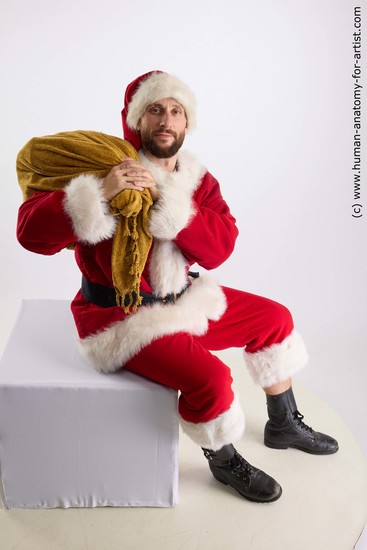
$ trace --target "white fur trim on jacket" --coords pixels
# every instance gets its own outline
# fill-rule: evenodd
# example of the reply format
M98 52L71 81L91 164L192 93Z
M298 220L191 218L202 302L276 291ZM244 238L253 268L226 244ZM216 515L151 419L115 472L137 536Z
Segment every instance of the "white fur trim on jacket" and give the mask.
M136 130L140 119L149 105L163 99L171 98L174 99L184 107L187 121L187 126L190 131L195 128L196 122L196 99L194 94L185 83L175 76L162 72L155 72L141 81L128 106L127 121L128 126L134 130Z
M215 451L230 443L234 443L240 439L244 432L245 424L243 410L236 392L234 399L229 409L211 421L198 423L197 424L186 421L180 416L180 424L184 432L196 443L202 447Z
M162 168L154 164L146 158L143 152L139 152L139 161L152 172L158 187L160 196L151 209L149 227L153 237L163 239L173 240L180 231L188 225L191 219L196 214L196 209L191 197L199 184L206 170L190 153L184 152L180 153L178 157L179 170L172 172L168 172Z
M91 244L95 244L101 241L112 237L115 229L116 222L114 217L109 213L108 206L108 202L103 198L102 185L103 180L91 174L83 174L72 179L68 185L64 188L65 193L64 208L71 220L73 225L74 231L80 241Z
M154 242L150 258L149 266L150 282L153 293L160 296L164 296L173 292L178 293L187 285L187 262L180 250L172 241L166 240L154 239Z
M250 353L244 352L245 362L254 381L264 388L268 387L292 377L298 371L306 365L308 358L307 352L303 340L299 334L294 329L291 334L280 343L276 344L254 353Z
M151 342L159 337L180 332L187 332L197 335L202 335L206 333L209 320L218 320L226 309L226 299L220 286L209 276L204 275L197 279L196 278L188 289L178 300L175 304L156 304L152 306L142 306L137 311L121 321L115 323L103 331L79 341L82 355L99 371L107 373L114 372L123 367L125 363Z

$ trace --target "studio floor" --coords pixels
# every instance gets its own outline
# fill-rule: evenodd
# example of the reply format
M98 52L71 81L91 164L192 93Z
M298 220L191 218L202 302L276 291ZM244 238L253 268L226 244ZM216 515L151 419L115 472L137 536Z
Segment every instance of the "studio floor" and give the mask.
M180 432L180 470L179 485L180 503L174 508L109 508L30 510L0 510L1 550L204 550L323 550L327 549L342 550L363 549L364 543L360 536L367 518L367 464L364 454L351 431L334 411L302 384L294 384L299 407L309 423L321 431L332 434L339 440L340 450L336 455L319 457L293 450L279 451L266 448L262 442L263 426L266 420L265 400L262 392L255 388L238 357L227 352L226 360L231 366L236 386L246 413L246 434L237 446L245 458L277 479L283 487L283 494L280 500L271 504L254 504L242 498L229 488L218 483L211 475L201 450Z

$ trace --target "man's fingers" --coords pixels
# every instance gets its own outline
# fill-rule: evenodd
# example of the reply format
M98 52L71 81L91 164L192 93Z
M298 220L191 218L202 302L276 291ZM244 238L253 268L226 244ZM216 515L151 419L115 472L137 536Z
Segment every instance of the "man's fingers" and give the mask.
M121 171L125 172L124 175L129 176L143 176L149 179L153 179L151 172L144 167L137 161L133 159L125 159L122 163L117 166Z
M153 177L151 173L148 170L144 169L129 169L126 173L127 176L135 176L144 177L147 179L153 179Z
M118 166L124 169L129 168L133 167L131 166L141 167L141 164L133 159L126 159L122 161Z

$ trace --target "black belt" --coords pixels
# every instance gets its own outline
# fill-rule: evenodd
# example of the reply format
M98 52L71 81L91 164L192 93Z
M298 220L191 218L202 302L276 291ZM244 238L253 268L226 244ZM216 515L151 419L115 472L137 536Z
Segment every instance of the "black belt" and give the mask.
M115 289L94 283L82 276L82 280L81 291L82 295L87 301L104 308L115 307L117 306ZM140 292L139 294L142 299L141 306L152 305L156 303L169 304L175 303L180 296L186 291L189 286L189 282L179 293L171 293L163 297L158 296L152 293ZM133 304L130 304L130 296L125 296L124 303L125 306L134 305L137 300L137 295L134 291L132 294ZM189 276L196 278L200 275L197 273L189 272Z

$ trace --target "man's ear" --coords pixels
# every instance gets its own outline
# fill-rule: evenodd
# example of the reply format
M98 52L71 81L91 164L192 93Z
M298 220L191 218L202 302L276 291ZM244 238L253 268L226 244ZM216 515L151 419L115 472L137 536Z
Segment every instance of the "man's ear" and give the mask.
M139 132L140 132L141 126L141 120L140 118L136 126L136 130Z

